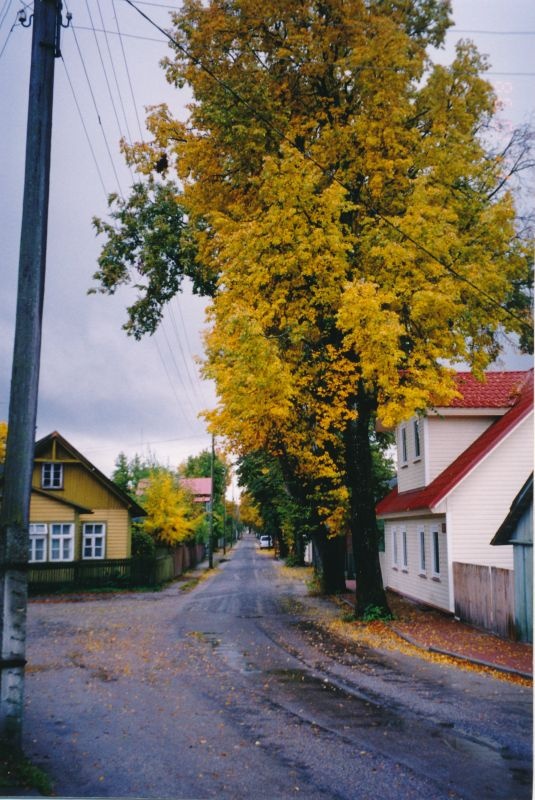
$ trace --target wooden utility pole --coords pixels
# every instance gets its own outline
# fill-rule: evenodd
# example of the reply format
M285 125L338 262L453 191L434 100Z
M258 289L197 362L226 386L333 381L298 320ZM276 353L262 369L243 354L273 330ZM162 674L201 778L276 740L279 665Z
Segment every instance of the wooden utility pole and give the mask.
M46 254L54 71L55 58L59 55L59 35L61 27L61 0L35 0L34 6L24 188L15 333L2 505L0 517L0 743L13 748L21 748L25 654L29 520L29 510L34 453Z
M209 539L208 563L209 569L213 569L213 517L214 495L214 467L215 451L214 436L212 433L211 448L211 478L210 501Z

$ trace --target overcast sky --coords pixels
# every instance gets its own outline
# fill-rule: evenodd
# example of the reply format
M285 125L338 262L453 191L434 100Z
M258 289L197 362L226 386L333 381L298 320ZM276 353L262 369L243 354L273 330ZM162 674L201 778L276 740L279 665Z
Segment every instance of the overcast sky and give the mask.
M46 288L37 438L57 430L108 475L119 452L145 456L151 453L170 467L210 445L210 439L198 412L215 404L214 387L200 379L194 357L202 354L200 332L204 325L204 301L186 292L171 304L160 332L138 343L121 331L130 294L126 289L115 296L88 295L100 245L91 226L92 215L106 216L106 194L114 190L127 195L131 180L118 149L119 136L139 140L146 105L167 101L175 115L184 117L185 93L168 86L158 62L167 52L166 40L122 0L69 0L63 4L73 13L74 29L62 30L62 59L56 60L53 143ZM0 252L2 299L0 310L0 419L7 419L14 325L23 181L31 29L14 24L19 9L33 5L21 0L0 0L0 206ZM449 60L453 43L460 38L472 38L492 63L489 76L504 104L503 119L515 125L533 118L535 90L535 3L531 0L454 0L455 27L448 36L448 51L439 60ZM166 28L171 0L139 2L140 9ZM529 367L530 362L509 356L505 365L512 368ZM92 27L109 32L94 34Z

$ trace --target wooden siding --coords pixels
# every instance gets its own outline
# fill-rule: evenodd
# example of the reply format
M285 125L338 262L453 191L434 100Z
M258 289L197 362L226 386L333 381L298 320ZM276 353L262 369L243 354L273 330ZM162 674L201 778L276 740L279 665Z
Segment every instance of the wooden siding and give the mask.
M80 522L81 526L84 522L95 523L105 523L106 527L106 538L105 559L122 559L130 557L131 553L131 534L129 516L128 512L124 509L102 509L95 508L91 515L84 514L80 515Z
M420 456L416 456L415 446L414 423L416 417L413 417L407 422L397 428L396 433L397 455L398 453L397 470L399 491L402 492L421 487L425 485L425 470L424 433L423 428L425 423L425 419L420 420ZM401 427L406 429L407 445L407 462L402 463Z
M442 417L430 415L427 419L428 433L428 478L429 484L483 433L486 428L494 421L495 417L487 416L460 416Z
M30 504L30 522L35 523L40 522L44 523L59 522L74 522L76 518L76 513L74 508L59 502L55 501L53 497L47 497L40 495L32 494Z
M533 642L533 549L531 545L522 544L514 546L514 574L515 596L515 619L518 637L522 641Z
M503 637L516 638L516 630L514 616L514 578L512 570L465 563L453 562L453 569L455 592L455 614L462 620L495 633Z
M446 534L442 532L443 516L434 517L428 516L419 518L409 518L385 521L385 552L381 562L384 586L414 599L445 610L449 610L448 563L447 542ZM437 579L432 573L432 532L435 528L439 531L440 575ZM420 573L419 531L423 528L425 534L426 570L424 574ZM402 529L407 532L408 564L407 569L402 568ZM393 563L393 529L397 530L398 542L398 565L396 569Z
M525 482L532 469L533 453L533 415L525 419L480 462L452 492L438 510L447 512L452 528L451 561L513 569L513 548L509 545L496 547L489 544L509 511L511 503Z
M105 486L80 463L70 460L63 463L63 489L49 490L59 497L74 500L80 505L91 508L124 509L124 503ZM41 472L42 460L34 464L32 482L34 486L41 488Z

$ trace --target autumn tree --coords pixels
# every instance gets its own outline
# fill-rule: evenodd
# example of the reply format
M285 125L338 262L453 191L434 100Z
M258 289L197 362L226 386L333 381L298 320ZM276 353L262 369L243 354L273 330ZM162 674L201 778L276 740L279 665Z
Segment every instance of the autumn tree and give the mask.
M151 473L148 485L142 500L142 504L147 513L143 523L144 530L152 536L158 544L173 546L194 539L196 531L202 522L204 516L203 509L199 509L190 493L181 487L178 481L177 476L166 470L160 469Z
M377 418L387 427L454 396L453 365L466 361L479 376L499 351L499 336L504 329L525 336L531 328L524 289L529 283L533 260L516 224L516 210L509 186L519 163L508 149L489 144L497 99L483 74L487 64L470 42L460 42L451 66L432 65L426 47L441 45L450 22L449 3L438 0L329 0L321 2L235 0L187 1L174 19L174 47L165 65L169 81L189 84L193 94L187 125L174 120L165 106L155 107L147 119L153 141L125 149L130 162L147 174L177 172L197 269L218 283L210 313L206 374L215 379L220 403L210 422L242 456L260 448L281 460L287 479L297 478L313 511L318 540L326 545L346 526L351 530L357 577L357 613L370 605L385 606L377 549L371 431ZM113 264L100 263L99 281L104 284ZM177 270L190 270L192 261L183 260Z
M5 455L7 435L7 423L4 421L0 421L0 463L3 463L5 460Z

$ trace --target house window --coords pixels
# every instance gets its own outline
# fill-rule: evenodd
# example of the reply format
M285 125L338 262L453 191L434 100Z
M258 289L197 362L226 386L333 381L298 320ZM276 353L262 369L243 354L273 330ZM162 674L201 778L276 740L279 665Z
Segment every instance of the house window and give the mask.
M440 552L439 531L436 529L432 531L432 563L433 575L437 577L440 575Z
M42 466L41 487L45 489L61 489L63 486L63 464L59 463L44 463Z
M403 529L401 533L402 537L402 566L404 570L408 570L408 552L407 531Z
M421 457L420 427L420 420L416 418L413 422L414 447L415 460Z
M426 575L426 561L425 538L425 529L421 528L418 533L419 547L419 571L421 575Z
M408 460L407 441L407 431L406 427L402 427L400 432L401 438L401 463L406 464Z
M397 568L398 564L398 548L397 533L397 529L393 527L392 532L392 560L393 566Z
M50 561L72 561L74 550L74 526L70 523L52 523L50 526Z
M105 525L102 523L84 523L83 528L83 534L82 555L83 559L100 559L104 558L105 552Z
M47 555L47 525L42 523L33 523L29 525L30 542L29 540L29 562L42 562L46 561Z

